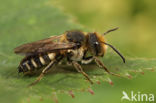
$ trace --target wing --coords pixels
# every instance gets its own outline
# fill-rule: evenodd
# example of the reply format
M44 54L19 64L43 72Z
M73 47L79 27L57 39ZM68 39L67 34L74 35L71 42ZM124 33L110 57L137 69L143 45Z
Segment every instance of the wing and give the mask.
M63 50L70 49L76 46L76 44L71 42L72 43L60 43L59 41L62 36L52 36L52 37L42 40L37 41L35 42L24 44L14 49L14 52L17 54L24 54L28 56L30 55L34 55L39 53L52 52L58 50Z

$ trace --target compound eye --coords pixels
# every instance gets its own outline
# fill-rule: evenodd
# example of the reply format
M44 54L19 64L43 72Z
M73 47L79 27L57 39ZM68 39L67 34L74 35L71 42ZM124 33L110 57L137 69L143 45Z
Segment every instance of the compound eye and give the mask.
M94 45L94 50L96 55L98 55L101 51L101 47L98 41L97 41L93 43Z
M95 47L96 46L100 44L98 42L94 42Z

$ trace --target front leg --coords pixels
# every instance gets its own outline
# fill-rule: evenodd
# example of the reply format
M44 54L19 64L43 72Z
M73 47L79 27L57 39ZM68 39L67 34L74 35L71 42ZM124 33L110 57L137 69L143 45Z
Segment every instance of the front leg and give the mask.
M82 64L88 64L92 62L93 60L93 56L88 56L87 58L87 50L85 50L83 57L81 61Z
M83 59L81 61L82 64L88 64L92 62L93 60L93 56L88 56L90 57L83 57Z
M114 75L120 77L120 75L119 74L115 74L109 71L99 59L100 58L98 58L94 56L95 57L93 57L96 63L99 67L104 69L108 74Z
M83 71L83 69L80 64L79 65L76 61L72 61L72 64L78 72L82 73L91 84L93 84L93 83L90 79L88 75Z

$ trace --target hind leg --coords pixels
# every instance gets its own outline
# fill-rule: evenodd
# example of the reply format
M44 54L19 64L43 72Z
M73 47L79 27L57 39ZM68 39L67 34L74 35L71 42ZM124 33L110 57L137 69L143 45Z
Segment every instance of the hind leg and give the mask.
M34 82L29 85L30 86L37 84L44 76L49 70L50 69L51 69L56 62L57 61L51 61L42 71L40 75Z

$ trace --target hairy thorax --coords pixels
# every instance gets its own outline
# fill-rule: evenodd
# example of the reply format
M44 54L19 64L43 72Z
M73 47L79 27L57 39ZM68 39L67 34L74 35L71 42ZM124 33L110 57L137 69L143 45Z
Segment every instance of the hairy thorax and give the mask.
M84 55L84 51L85 51L83 47L81 47L78 49L72 50L74 49L68 50L68 53L71 53L70 60L77 61L81 61Z

